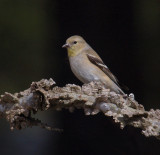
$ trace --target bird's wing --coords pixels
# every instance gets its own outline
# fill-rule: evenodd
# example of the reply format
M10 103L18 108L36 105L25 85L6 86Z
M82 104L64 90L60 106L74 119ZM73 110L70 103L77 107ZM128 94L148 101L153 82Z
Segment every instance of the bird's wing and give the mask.
M87 56L90 62L92 63L102 70L111 80L119 86L118 81L118 80L111 72L108 67L104 64L102 60L98 58L91 54L87 54Z

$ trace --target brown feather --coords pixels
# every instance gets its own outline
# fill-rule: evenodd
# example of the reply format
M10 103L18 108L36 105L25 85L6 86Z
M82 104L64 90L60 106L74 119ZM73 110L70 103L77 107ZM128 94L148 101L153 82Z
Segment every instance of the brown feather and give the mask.
M91 63L92 63L102 70L111 80L119 86L118 81L118 80L111 72L108 67L104 64L102 60L90 54L87 54L87 56Z
M87 56L91 63L92 63L101 69L114 83L118 85L116 86L118 86L128 91L130 89L128 87L118 81L118 80L112 73L109 69L104 63L101 58L100 58L98 54L97 54L96 58L94 55L88 54L87 55Z

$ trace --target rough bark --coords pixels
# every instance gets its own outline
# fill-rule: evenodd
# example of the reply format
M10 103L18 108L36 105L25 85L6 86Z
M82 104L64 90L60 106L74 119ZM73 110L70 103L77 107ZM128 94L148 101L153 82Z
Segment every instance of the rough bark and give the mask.
M64 87L58 87L52 79L47 80L43 79L38 82L32 82L30 88L24 91L18 93L12 94L6 92L0 98L0 118L5 118L10 123L11 129L22 129L28 127L36 126L40 126L49 130L55 130L59 131L59 129L52 128L43 123L39 120L35 119L31 116L31 113L35 114L39 110L47 110L50 108L57 110L60 110L64 108L72 111L76 108L80 109L84 109L85 115L94 115L100 112L104 113L104 115L108 117L112 116L115 123L119 123L122 130L126 125L130 125L142 129L142 133L147 137L154 136L159 139L160 137L160 110L154 110L146 111L142 105L137 103L134 98L134 94L123 96L104 88L101 84L96 82L92 82L88 84L84 84L82 87L72 84L68 84Z

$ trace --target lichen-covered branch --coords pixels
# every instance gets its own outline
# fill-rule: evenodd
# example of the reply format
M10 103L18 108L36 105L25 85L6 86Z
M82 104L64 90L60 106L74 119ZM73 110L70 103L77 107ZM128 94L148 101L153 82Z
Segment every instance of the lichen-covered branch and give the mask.
M27 127L36 126L40 126L47 129L52 130L57 130L59 129L54 129L41 122L40 120L37 120L31 117L31 113L35 114L39 110L43 111L51 108L56 110L60 110L64 108L72 111L76 108L80 109L84 109L85 115L94 115L100 112L104 113L106 117L112 116L115 122L115 123L119 123L122 130L126 125L130 125L142 129L142 133L146 136L155 136L156 138L160 138L160 110L155 110L145 111L144 107L136 102L132 93L128 96L123 96L104 88L100 83L96 82L92 82L88 84L84 84L82 87L72 84L68 84L64 87L58 87L52 79L47 80L43 78L41 81L32 83L29 89L15 94L6 93L0 97L0 118L6 118L9 123L10 123L11 129L22 129Z

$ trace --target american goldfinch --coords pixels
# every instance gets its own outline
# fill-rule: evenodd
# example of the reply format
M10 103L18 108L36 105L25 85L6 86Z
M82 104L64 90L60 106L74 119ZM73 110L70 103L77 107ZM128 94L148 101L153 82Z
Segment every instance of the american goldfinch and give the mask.
M117 78L113 75L109 69L104 63L100 57L87 43L81 36L74 35L76 36L72 36L66 40L66 44L65 44L61 47L66 48L67 48L70 65L72 71L79 80L84 83L88 83L92 81L100 81L107 89L111 89L110 90L120 94L124 94L124 93L120 88Z

